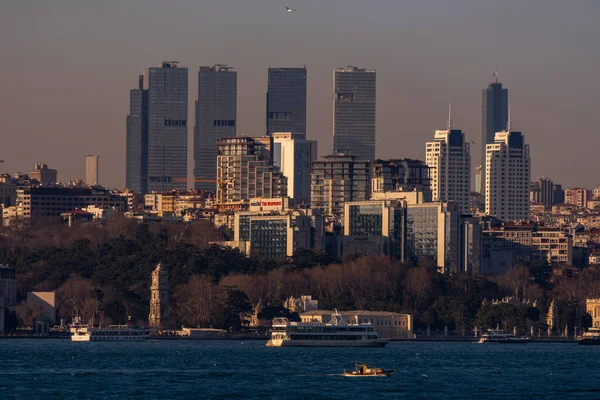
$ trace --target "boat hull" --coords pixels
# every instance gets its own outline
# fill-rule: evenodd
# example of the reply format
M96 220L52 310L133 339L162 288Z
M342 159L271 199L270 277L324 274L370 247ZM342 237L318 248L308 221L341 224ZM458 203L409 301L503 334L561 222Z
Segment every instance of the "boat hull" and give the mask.
M344 370L343 375L349 377L390 377L391 375L395 370L389 370L377 373L365 373L367 374L356 373L356 371L348 371Z
M577 343L580 345L600 345L600 340L596 339L578 339Z
M529 340L525 339L514 339L510 340L489 340L479 341L480 344L489 343L508 344L524 344L529 342Z
M361 340L355 341L335 340L336 341L327 340L272 340L267 341L267 347L382 347L386 346L388 342L384 340Z

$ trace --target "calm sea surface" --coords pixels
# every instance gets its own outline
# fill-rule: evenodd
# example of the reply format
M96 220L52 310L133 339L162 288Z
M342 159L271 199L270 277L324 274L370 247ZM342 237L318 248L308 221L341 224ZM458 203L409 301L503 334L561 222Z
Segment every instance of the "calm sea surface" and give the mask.
M293 399L368 399L429 398L452 399L474 398L485 399L547 399L600 398L600 347L590 347L571 344L480 345L472 343L391 343L382 349L266 348L263 341L153 341L134 343L75 343L65 340L0 340L0 399ZM341 376L342 369L351 369L355 360L386 368L397 368L392 378L349 378Z

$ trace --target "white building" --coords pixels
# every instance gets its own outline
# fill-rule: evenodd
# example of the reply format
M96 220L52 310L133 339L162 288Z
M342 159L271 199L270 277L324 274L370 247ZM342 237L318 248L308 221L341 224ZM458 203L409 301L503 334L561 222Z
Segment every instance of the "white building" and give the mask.
M448 130L435 130L434 141L426 142L426 162L430 172L432 197L433 201L453 201L457 203L459 213L469 213L470 181L470 143L466 143L464 134L461 130L449 129Z
M99 185L99 175L98 171L99 163L99 156L95 155L85 155L86 171L86 178L85 183L91 186Z
M305 134L301 133L285 132L277 132L273 134L274 143L273 148L273 165L279 168L282 173L287 179L287 195L297 204L308 204L310 201L310 196L311 162L317 160L317 141L311 141L305 140Z
M508 131L496 132L495 143L486 145L486 155L485 210L486 214L491 215L503 220L525 220L529 218L530 207L529 192L531 167L530 162L530 147L525 142L522 132Z

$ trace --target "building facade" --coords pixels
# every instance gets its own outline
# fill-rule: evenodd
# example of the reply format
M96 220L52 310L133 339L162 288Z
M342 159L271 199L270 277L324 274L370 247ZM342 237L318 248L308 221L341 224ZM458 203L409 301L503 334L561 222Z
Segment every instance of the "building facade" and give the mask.
M357 158L371 161L375 160L376 134L376 71L372 69L363 69L349 66L349 67L335 69L333 73L334 84L333 91L333 148L335 154L343 154L356 156Z
M485 212L502 220L527 220L529 216L529 211L530 202L529 198L530 176L530 152L529 145L525 143L524 135L520 132L510 131L503 131L496 134L495 143L487 145L486 162L486 179Z
M310 202L310 169L311 163L317 159L317 141L308 141L304 139L305 135L300 133L284 132L272 132L273 140L273 165L280 170L283 175L287 178L287 195L297 204L303 204L308 205Z
M435 131L434 140L426 143L426 162L430 172L432 197L434 201L446 202L447 201L452 201L456 202L459 213L469 213L470 207L470 143L466 142L464 133L460 130L452 129L447 130L439 130Z
M86 174L86 178L85 183L91 186L99 185L99 156L95 155L85 155Z
M268 70L268 86L266 112L267 137L276 132L294 132L306 135L307 73L306 67L298 68L280 68L270 67Z
M358 324L369 323L374 325L375 330L381 338L400 338L411 339L414 337L413 332L413 320L412 315L381 311L355 310L357 311L338 311L344 322L350 324ZM301 322L310 322L329 323L335 311L323 310L312 310L300 314Z
M589 190L584 188L578 187L573 188L564 190L565 203L573 205L578 207L587 208L588 202L591 198L591 194Z
M166 321L170 312L169 299L169 291L170 293L168 278L168 269L159 263L152 273L150 309L149 320L149 326L154 327L161 327Z
M429 168L425 162L420 160L406 159L394 159L390 160L377 160L373 163L372 170L372 193L395 192L399 191L404 192L410 192L415 191L422 192L426 192L430 191L430 175Z
M58 174L57 170L48 168L48 164L39 163L41 164L35 164L34 169L30 175L31 179L37 180L41 185L46 186L50 186L54 185L58 182L57 178Z
M130 90L130 111L126 118L126 187L133 192L144 194L148 192L148 91L144 87L144 75L138 76L138 88Z
M194 173L195 180L194 185L195 189L215 192L217 152L216 143L225 137L233 137L237 135L237 71L225 65L216 65L211 67L201 66L198 72L198 96L195 106L194 151Z
M342 155L330 155L321 160L312 162L311 167L311 208L320 210L325 216L331 216L342 219L344 211L344 203L352 201L364 201L370 199L371 179L371 161L361 160L354 156Z

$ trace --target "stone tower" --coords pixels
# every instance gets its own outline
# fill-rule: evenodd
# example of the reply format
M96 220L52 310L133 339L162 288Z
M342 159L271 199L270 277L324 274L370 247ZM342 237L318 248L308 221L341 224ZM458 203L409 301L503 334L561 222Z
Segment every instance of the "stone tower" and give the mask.
M161 327L165 321L169 314L169 294L168 273L168 269L159 263L156 268L152 273L151 296L150 304L149 325L152 327Z

